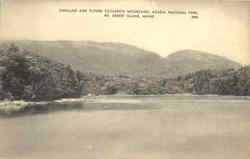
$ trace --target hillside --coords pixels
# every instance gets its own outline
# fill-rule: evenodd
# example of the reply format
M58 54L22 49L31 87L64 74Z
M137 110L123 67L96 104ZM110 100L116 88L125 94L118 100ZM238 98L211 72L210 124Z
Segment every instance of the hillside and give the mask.
M5 99L12 100L41 101L46 101L64 98L80 97L87 94L104 95L119 94L144 95L178 93L209 94L234 95L250 95L250 67L248 66L237 69L215 70L209 69L199 71L175 78L167 78L144 77L120 75L114 75L110 76L98 74L75 71L68 65L54 61L46 57L37 55L36 53L20 48L13 44L8 47L0 50L0 101ZM205 57L209 57L209 61L216 61L218 58L208 55ZM191 59L190 61L199 60L200 59ZM196 53L194 57L199 57ZM225 60L223 57L220 61Z
M75 72L68 66L61 63L56 62L45 57L40 56L19 48L13 45L10 46L10 47L0 51L0 100L4 99L17 100L38 101L45 100L47 101L56 99L65 98L80 97L81 93L81 88L80 83Z
M175 72L175 74L180 75L184 75L188 73L195 72L202 70L208 70L206 69L215 70L225 70L231 68L237 69L240 68L240 64L224 57L219 56L204 52L193 50L183 50L171 54L167 57L165 59L165 64L168 69L169 72Z
M209 69L217 69L219 70L231 68L239 68L240 65L232 61L225 58L197 51L185 50L174 53L168 57L164 58L153 52L148 51L135 47L135 46L118 43L101 43L85 41L11 41L5 42L0 46L12 44L13 43L19 47L24 48L29 51L41 56L44 56L64 64L71 65L74 70L78 70L82 72L89 72L106 75L129 75L139 77L150 77L154 76L172 78L192 72Z

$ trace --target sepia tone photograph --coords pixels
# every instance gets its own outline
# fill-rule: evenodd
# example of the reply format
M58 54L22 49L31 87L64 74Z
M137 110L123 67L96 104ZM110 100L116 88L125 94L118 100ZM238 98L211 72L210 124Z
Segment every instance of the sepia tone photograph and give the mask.
M0 159L250 159L250 25L250 1L238 0L131 0L124 1L118 0L0 0Z

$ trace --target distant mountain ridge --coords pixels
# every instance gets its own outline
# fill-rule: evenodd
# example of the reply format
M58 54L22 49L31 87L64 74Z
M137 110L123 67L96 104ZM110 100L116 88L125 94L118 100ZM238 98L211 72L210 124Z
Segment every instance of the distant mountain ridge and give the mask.
M215 55L208 53L195 50L182 50L171 54L165 58L166 65L169 65L170 70L168 71L173 72L177 72L175 73L182 75L186 73L184 72L195 72L197 71L210 69L211 70L225 70L231 68L238 69L241 65L238 63L221 56Z
M148 77L152 76L172 78L201 70L214 69L221 70L231 68L237 69L241 66L240 64L224 57L213 55L211 54L193 50L184 50L176 52L164 58L153 52L144 50L131 45L119 43L103 43L87 41L6 41L0 43L0 49L6 45L13 43L18 46L34 53L38 55L47 57L56 61L72 66L73 69L85 72L91 72L99 74L114 75L128 75L142 77Z

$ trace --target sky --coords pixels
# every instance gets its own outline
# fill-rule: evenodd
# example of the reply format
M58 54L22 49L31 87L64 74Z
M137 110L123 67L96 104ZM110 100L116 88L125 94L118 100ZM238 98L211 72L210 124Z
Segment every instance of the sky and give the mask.
M0 36L0 40L44 40L48 41L57 40L76 40L74 41L86 40L102 42L117 42L129 44L148 50L155 52L164 57L176 51L187 49L199 50L226 57L243 64L250 64L249 30L250 20L250 2L227 0L228 1L214 0L204 0L202 1L194 0L116 0L0 0L2 3L1 7ZM172 14L167 14L157 15L153 18L108 18L103 16L103 14L93 13L78 13L60 12L59 9L75 9L73 8L82 9L134 9L174 11L197 11L199 19L192 19L190 15Z

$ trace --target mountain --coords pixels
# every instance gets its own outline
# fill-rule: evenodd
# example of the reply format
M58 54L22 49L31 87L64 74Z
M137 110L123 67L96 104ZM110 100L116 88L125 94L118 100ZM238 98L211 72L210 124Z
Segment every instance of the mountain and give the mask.
M155 53L143 50L129 45L113 43L98 43L86 41L82 42L62 41L15 41L16 45L39 55L45 56L62 63L67 64L71 64L73 69L79 70L83 72L89 72L105 74L111 75L116 74L120 74L143 75L145 72L147 76L152 72L157 72L157 68L162 59L160 56Z
M173 72L178 75L183 75L187 73L188 72L195 72L197 71L210 69L211 70L225 70L230 68L239 69L241 65L238 63L221 56L219 56L204 52L193 50L182 50L171 54L165 58L165 64L167 68L169 68L168 72Z
M128 75L140 77L158 76L171 78L200 70L209 69L219 69L217 70L232 68L239 68L241 65L223 57L212 55L210 54L192 50L185 50L174 53L165 58L164 58L153 52L144 50L131 45L119 43L102 43L86 41L7 41L0 43L0 47L4 47L4 45L10 45L10 43L14 43L19 47L24 48L29 51L36 53L37 55L44 56L61 63L71 65L74 70L78 70L84 72L91 72L99 74L112 75Z

